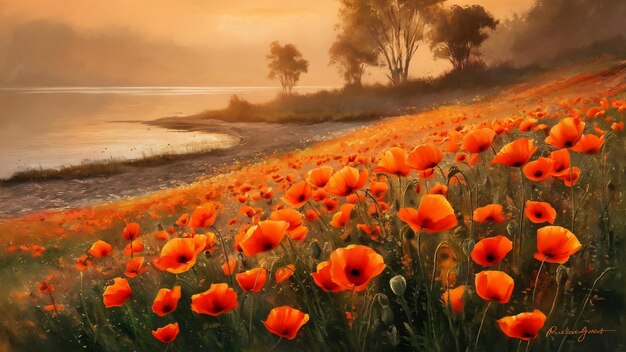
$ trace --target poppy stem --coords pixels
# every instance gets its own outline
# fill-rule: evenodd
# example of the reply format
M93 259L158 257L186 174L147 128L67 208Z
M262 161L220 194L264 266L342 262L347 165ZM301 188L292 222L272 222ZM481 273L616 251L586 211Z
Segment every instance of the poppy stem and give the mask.
M570 201L572 214L571 215L571 226L570 231L574 231L575 217L574 196L574 192L573 171L573 166L570 165L570 183L571 181L570 190L570 195L571 199Z
M253 293L249 293L250 297L251 295L250 302L249 322L249 344L251 345L253 341L252 328L252 323L253 313L254 303L253 305L254 299L254 295ZM257 279L258 277L260 275L257 275ZM255 285L256 287L256 283L255 281Z
M213 226L211 226L211 229L215 231L217 234L222 246L225 263L228 265L228 255L227 255L225 242L219 230ZM232 275L228 275L231 286L232 287L234 287L234 283L233 280Z
M517 248L518 256L517 255L518 263L521 261L522 253L523 230L524 220L525 196L525 189L524 176L521 169L519 167L519 171L521 183L521 193L522 200L520 205L519 214L519 228Z
M422 278L422 281L424 285L424 289L427 291L426 294L428 321L429 329L432 334L436 348L436 350L440 350L438 345L436 332L434 328L433 321L433 316L431 304L431 291L428 291L428 287L427 287L425 271L421 259L421 231L416 234L417 236L417 260ZM419 280L418 283L419 286Z
M474 352L478 351L478 349L477 349L480 336L484 322L486 315L487 312L489 308L493 301L489 301L484 311L481 321L481 323L478 330L474 346Z
M597 277L587 295L585 298L584 302L571 330L575 331L578 323L584 311L592 293L594 290L597 283L609 272L616 269L613 267L608 267ZM564 336L556 352L560 352L566 339L567 339L568 335L564 335Z
M517 347L516 352L519 352L521 347L522 341L524 341L520 339Z
M545 262L548 257L544 255L544 259L542 261L538 271L537 275L535 279L535 283L534 284L532 297L531 306L534 306L535 302L535 295L539 280L543 266Z
M325 226L326 228L326 230L330 230L330 226L328 224L323 218L316 208L312 205L310 201L307 201L308 206L309 204L310 209L314 211Z
M275 349L279 344L282 340L282 336L281 336L275 345L270 348L268 352L273 352Z
M458 352L460 352L460 348L458 338L458 330L454 328L453 324L452 323L452 317L454 313L453 311L451 299L451 293L449 287L446 292L447 292L447 303L448 301L447 307L449 310L449 314L447 315L448 319L447 318L450 329L450 331L453 333L456 350ZM448 287L450 273L454 267L450 269L449 269L446 275L446 281Z
M527 342L527 346L526 347L525 352L528 352L529 351L532 340L528 340Z
M546 320L549 320L554 310L556 302L558 298L560 287L560 282L557 282L557 286L555 294L552 305Z
M436 271L437 263L437 255L440 248L445 244L447 245L447 241L443 241L439 243L439 244L436 248L433 259L433 268L430 285L430 288L429 292L432 293L434 284ZM442 285L443 287L443 282Z

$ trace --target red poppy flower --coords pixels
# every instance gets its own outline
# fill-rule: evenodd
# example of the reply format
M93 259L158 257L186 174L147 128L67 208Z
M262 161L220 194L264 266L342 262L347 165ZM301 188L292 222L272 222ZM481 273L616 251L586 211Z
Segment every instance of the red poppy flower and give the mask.
M385 173L394 175L399 176L406 176L412 171L407 164L407 157L406 152L404 149L397 147L393 147L385 151L378 164L374 171L378 173Z
M348 222L350 218L350 214L355 206L356 205L347 203L341 206L340 211L335 214L334 215L330 223L333 227L340 228L344 227Z
M106 308L119 307L123 305L132 295L132 291L127 280L123 278L114 278L114 284L107 286L103 294L103 301Z
M430 194L438 194L444 196L446 196L448 191L448 187L444 185L438 183L430 189L427 193Z
M495 136L496 132L489 128L482 128L473 131L469 133L465 136L462 144L461 149L470 153L482 153L490 147Z
M531 222L536 223L542 223L547 222L553 224L555 220L557 215L556 211L549 203L543 202L537 202L528 200L526 203L525 210L525 215Z
M381 233L381 226L377 225L371 226L367 224L357 224L356 227L360 230L367 234L373 241L377 240L379 236Z
M531 312L526 312L518 314L514 316L506 316L496 321L503 333L509 337L528 341L537 337L539 332L544 325L547 318L541 311L536 309Z
M238 304L238 300L236 292L225 283L217 283L211 284L210 288L206 291L202 293L192 295L192 299L191 310L199 314L205 314L213 316L218 316L237 308Z
M281 220L277 221L271 220L262 221L248 229L244 237L239 244L245 254L249 257L261 252L271 251L279 245L284 237L286 232L289 227L289 223Z
M296 337L301 327L309 321L309 315L291 307L287 306L283 306L281 307L273 308L270 312L267 318L263 323L268 331L278 336L292 340Z
M586 123L575 117L569 117L561 120L558 124L551 128L549 135L545 140L545 142L557 148L569 148L574 146L578 142L582 135Z
M481 207L475 209L473 213L473 220L476 222L493 222L500 223L506 221L505 217L503 215L503 206L499 204L488 204L488 205Z
M537 148L534 146L533 141L525 138L521 138L502 147L500 150L492 160L491 163L504 165L512 167L520 167L529 161Z
M311 198L312 194L312 190L310 185L304 181L302 181L292 185L286 192L284 197L281 198L281 200L290 206L294 208L299 208L303 206Z
M182 215L177 219L176 224L178 226L187 226L187 225L189 218L189 214L186 214L186 213Z
M144 249L144 244L143 242L140 238L139 240L135 240L128 243L124 249L124 252L123 250L125 256L131 256L131 253L134 254L142 252Z
M236 279L241 288L245 291L249 292L256 293L260 292L263 288L265 284L267 277L267 270L264 268L254 268L256 269L251 269L244 272L236 274Z
M194 210L188 223L189 227L198 228L204 227L208 227L213 225L217 216L217 209L215 203L208 203L208 204L198 207Z
M504 259L507 254L512 250L512 242L506 237L499 234L498 236L490 237L480 240L474 247L471 253L471 257L476 264L486 267L493 266L497 264Z
M140 235L140 228L139 224L133 222L126 225L123 231L122 237L126 240L128 241L132 241L139 237Z
M108 243L102 240L97 240L91 247L88 252L90 254L95 257L102 257L106 256L110 254L112 250L112 246Z
M374 197L380 200L384 198L388 190L388 186L387 182L371 182L369 188Z
M464 302L463 297L466 290L466 286L464 284L453 289L449 289L445 291L442 295L442 299L447 310L449 306L454 314L461 314L464 310Z
M381 255L377 253L372 249L366 246L360 245L350 245L344 248L339 248L332 252L330 256L330 272L332 281L343 287L347 290L361 291L365 289L371 280L382 272L386 266Z
M318 187L325 187L333 173L333 168L329 166L320 166L322 167L315 168L309 171L307 181L311 184Z
M475 275L475 286L477 295L486 301L496 301L502 304L508 303L512 294L514 287L514 281L507 273L500 271L483 271Z
M331 273L331 264L327 261L323 261L318 264L316 272L311 274L313 278L316 285L325 291L334 293L339 292L345 289L339 285L332 280Z
M284 267L282 267L276 270L275 275L275 279L277 283L280 283L285 281L289 279L295 272L296 268L294 264L289 264Z
M237 265L237 261L234 259L229 259L228 262L223 263L222 266L222 270L223 274L228 276L233 274Z
M161 328L159 328L155 331L152 331L153 336L157 339L163 343L170 343L175 340L179 332L179 327L178 323L172 323L174 324L169 324Z
M181 297L181 286L174 286L172 290L163 288L159 290L156 297L153 302L152 309L153 312L162 317L176 310L177 308L178 302Z
M198 253L194 239L195 238L174 238L167 242L164 246L161 251L160 257L154 260L154 263L156 267L163 271L167 271L174 274L185 272L195 265Z
M581 172L580 168L576 167L571 167L562 175L557 178L561 179L563 181L565 186L570 187L571 187L576 184L580 176L580 172Z
M126 267L125 275L130 278L133 278L139 275L140 275L147 270L147 269L148 268L143 266L144 261L144 257L134 257L127 262Z
M407 158L407 162L408 166L412 168L417 170L422 171L435 168L443 158L443 152L439 148L439 147L431 143L429 144L425 144L418 146L411 151Z
M331 177L325 187L326 191L334 195L344 197L350 195L364 186L367 181L368 175L367 170L358 171L357 169L349 166L345 166L333 175Z
M578 142L571 149L576 152L588 154L597 154L602 147L605 140L604 135L601 138L593 134L588 134L582 136Z
M550 155L550 159L553 161L553 165L551 175L557 177L559 177L569 172L570 162L570 157L569 150L566 148L552 152Z
M280 220L288 222L289 224L287 231L291 231L296 229L303 224L303 215L296 210L292 209L281 209L279 210L273 211L270 215L269 219L276 221Z
M417 210L410 208L401 208L398 213L398 217L412 228L416 232L424 231L431 232L437 232L451 229L457 225L457 220L452 207L445 197L441 195L424 195L421 200Z
M523 172L527 178L533 181L541 181L545 179L550 176L553 170L553 160L549 158L543 157L539 157L538 159L530 162L523 166Z
M534 255L534 258L540 261L545 261L549 263L565 264L569 259L569 257L579 251L582 247L582 245L574 234L565 228L558 226L546 226L537 230L537 251Z

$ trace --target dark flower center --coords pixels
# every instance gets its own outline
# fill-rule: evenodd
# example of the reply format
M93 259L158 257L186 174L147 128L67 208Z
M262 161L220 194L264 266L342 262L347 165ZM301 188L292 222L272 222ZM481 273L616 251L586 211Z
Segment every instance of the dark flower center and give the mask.
M535 212L535 217L540 218L544 217L543 216L543 213L539 212Z
M188 263L191 259L192 258L188 258L186 255L182 255L177 258L177 262L183 264Z
M351 275L349 276L358 277L362 274L361 273L360 271L361 270L353 268L355 269L351 269L349 273Z
M486 261L491 263L491 262L495 261L495 256L491 253L490 253L486 255Z
M564 143L564 147L568 148L572 146L573 145L572 141L567 141Z
M512 165L515 167L519 167L523 165L523 162L521 161L517 161Z
M268 251L272 249L273 249L273 244L268 242L269 243L265 243L263 247L264 249L264 250Z
M540 177L544 174L543 173L541 170L537 170L534 175L536 177Z
M305 201L306 197L305 198L304 194L302 194L298 197L298 201L301 202Z
M173 307L169 305L164 305L162 309L163 312L167 313L172 311L173 309Z

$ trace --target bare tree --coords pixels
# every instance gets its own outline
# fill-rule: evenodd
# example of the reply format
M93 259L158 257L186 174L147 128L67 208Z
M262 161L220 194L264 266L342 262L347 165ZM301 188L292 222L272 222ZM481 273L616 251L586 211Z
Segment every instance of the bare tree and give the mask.
M367 65L377 65L377 53L373 43L362 35L345 31L337 35L337 38L329 50L330 58L330 64L336 65L343 76L347 86L361 86L362 82L362 77L365 71Z
M308 72L308 61L304 59L302 55L296 47L292 44L288 44L281 46L278 41L273 41L270 46L270 53L266 57L269 62L268 66L270 70L268 77L273 80L278 78L283 88L283 93L291 94L296 83L299 80L300 74Z
M431 47L435 57L447 59L451 62L455 70L462 70L472 63L472 60L478 61L480 54L478 49L483 42L488 38L488 34L485 29L495 29L498 23L498 21L480 5L464 6L453 5L450 9L442 9L435 16L430 33L431 41Z
M353 27L364 33L375 45L380 65L386 68L386 73L392 84L397 85L407 81L411 61L421 42L425 39L424 31L431 10L445 0L341 0L340 17L344 29Z

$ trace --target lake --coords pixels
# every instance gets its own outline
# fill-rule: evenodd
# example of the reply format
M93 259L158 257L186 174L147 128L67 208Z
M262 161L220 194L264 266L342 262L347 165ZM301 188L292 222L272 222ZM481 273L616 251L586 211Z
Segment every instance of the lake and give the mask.
M182 153L193 151L232 147L238 143L238 136L224 133L174 131L146 125L141 122L168 116L181 116L193 114L205 110L225 107L231 95L236 94L252 102L260 102L272 99L281 89L277 87L31 87L27 88L0 88L0 178L8 178L16 171L34 168L58 168L62 166L79 164L84 162L114 158L134 159L162 153ZM330 87L306 86L296 88L301 94Z

